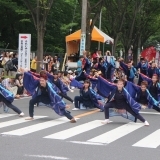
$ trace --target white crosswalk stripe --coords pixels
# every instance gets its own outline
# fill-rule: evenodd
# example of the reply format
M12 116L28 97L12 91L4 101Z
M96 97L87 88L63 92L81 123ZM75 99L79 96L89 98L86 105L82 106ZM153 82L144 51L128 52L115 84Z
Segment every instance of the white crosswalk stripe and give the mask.
M159 139L160 133L160 129L156 131L144 138L133 145L133 146L137 147L152 148L158 148L156 147L160 146L160 137Z
M0 114L0 119L3 118L14 116L16 115L14 114Z
M89 142L100 143L104 143L108 144L128 134L144 126L144 124L138 123L134 123L130 122L130 123L123 125L117 128L103 134L96 137L92 139L88 140Z
M55 126L68 122L69 121L65 118L67 117L62 117L64 118L60 118L56 120L52 120L47 122L40 123L26 127L19 129L7 132L2 133L0 134L7 135L15 135L20 136L32 133L38 131L49 128Z
M19 118L17 119L4 122L1 122L0 124L0 128L2 128L14 125L24 123L29 121L25 120L25 118ZM34 119L35 120L42 118L45 118L47 116L35 116Z
M96 121L92 121L88 123L87 123L71 128L57 133L44 137L45 138L54 139L58 139L65 140L66 139L82 133L83 133L92 129L94 129L100 126L102 126L101 121L99 120L94 120Z
M24 119L26 118L20 118L15 114L0 114L0 119L4 118L4 122L0 122L1 135L22 136L30 134L36 132L44 130L50 128L54 131L52 134L52 130L47 136L46 132L44 132L42 138L54 140L54 139L61 140L65 140L67 141L66 142L79 144L84 145L107 145L116 141L125 136L130 136L131 132L136 132L133 134L137 134L137 130L145 126L144 125L143 123L136 123L130 122L124 125L120 125L112 130L108 130L108 125L111 125L109 124L105 125L101 124L101 120L95 120L80 124L70 125L66 124L70 127L63 129L61 128L63 127L56 128L55 132L53 127L62 125L66 123L69 123L69 120L65 117L60 118L52 120L47 120L44 118L48 116L34 116L35 120L34 124L32 123L27 123L25 122L30 122ZM149 131L152 132L148 134L148 136L142 138L137 140L131 144L129 145L135 147L152 148L156 148L160 146L160 141L159 137L160 133L160 129L156 129L156 131ZM14 126L25 123L26 127L18 127L18 129L12 130L11 131L10 126ZM93 130L97 130L102 128L104 132L102 132L102 134L100 130L99 134L94 137L93 134L88 134L93 132L95 131ZM81 134L82 135L83 135L87 134L88 139L87 137L84 141L82 140L83 136L77 136ZM107 128L107 132L105 131L105 128ZM51 131L49 130L48 129L47 133ZM5 131L3 131L3 128L5 128ZM7 118L9 119L7 122ZM37 120L41 119L41 121ZM68 139L70 140L68 141L66 140ZM81 140L78 139L81 138Z

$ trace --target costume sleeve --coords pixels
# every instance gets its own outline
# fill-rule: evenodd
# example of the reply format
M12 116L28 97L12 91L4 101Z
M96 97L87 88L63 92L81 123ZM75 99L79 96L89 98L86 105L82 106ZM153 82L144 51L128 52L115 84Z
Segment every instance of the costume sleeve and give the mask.
M130 106L135 113L139 113L139 112L141 109L141 105L134 100L125 88L124 87L124 91L126 99L128 102Z
M38 78L40 78L40 74L29 71L28 72L30 73L34 76Z
M90 89L90 97L92 101L96 107L102 110L104 110L103 104L102 104L98 101L100 97L93 89Z
M39 84L39 79L31 74L30 72L25 72L24 74L23 81L23 85L26 90L32 95L34 94L32 93L34 93L36 89Z
M0 94L5 98L12 103L14 101L14 97L13 93L6 89L0 84Z
M78 81L74 79L72 79L70 85L71 86L81 89L83 86L83 84Z
M111 91L115 89L116 87L116 85L112 83L108 82L108 81L101 77L98 77L98 81L97 88L99 94L104 97L108 97Z
M120 66L123 70L125 74L126 76L127 74L128 68L127 64L126 64L122 62L120 62Z
M54 78L53 75L52 75L48 73L47 72L48 79L50 83L52 83Z
M150 105L158 106L159 104L159 102L154 99L151 95L149 91L147 89L147 99L149 103L149 107L150 109Z
M142 80L143 81L147 81L149 85L152 81L151 78L150 78L145 75L141 73L139 75Z

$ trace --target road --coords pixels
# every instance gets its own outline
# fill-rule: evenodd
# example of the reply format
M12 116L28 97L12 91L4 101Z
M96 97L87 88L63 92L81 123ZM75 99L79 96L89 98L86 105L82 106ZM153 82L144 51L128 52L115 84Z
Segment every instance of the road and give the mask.
M20 118L12 111L10 109L8 114L2 112L4 111L0 107L0 143L1 141L0 150L0 160L41 160L45 159L50 160L54 159L61 160L129 160L160 160L160 114L151 110L143 110L143 116L147 119L150 124L149 128L145 126L140 122L134 123L120 117L114 117L110 119L112 122L106 125L102 125L101 122L104 118L103 113L96 110L92 111L90 110L72 111L72 114L78 118L77 123L71 124L66 118L57 116L51 109L43 106L35 107L35 121L25 121L25 118ZM17 106L28 116L28 106L29 98L14 101L14 103ZM78 95L78 90L73 93L69 93L71 97ZM71 108L73 108L72 104Z

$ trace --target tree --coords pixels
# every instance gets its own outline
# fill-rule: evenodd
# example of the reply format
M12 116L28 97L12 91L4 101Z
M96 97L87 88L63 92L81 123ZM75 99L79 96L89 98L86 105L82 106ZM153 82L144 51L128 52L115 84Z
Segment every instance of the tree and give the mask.
M18 46L18 34L24 30L27 32L30 30L32 31L31 33L33 33L33 31L32 26L29 19L29 12L25 7L22 1L20 0L10 0L6 1L0 0L0 18L1 16L0 23L0 48L4 48L7 46L11 49L17 50Z
M159 24L160 22L159 14L160 10L160 6L157 0L146 0L144 1L137 1L135 2L134 11L132 8L132 14L127 14L126 19L127 19L126 22L127 29L125 28L127 30L123 30L122 42L124 46L125 50L126 54L127 53L130 46L133 45L134 57L134 61L136 62L138 57L137 57L139 53L140 55L141 49L142 47L149 37L156 33L160 28Z
M100 16L100 13L103 6L105 0L88 0L87 3L88 4L87 7L87 15L86 24L87 22L86 29L86 51L90 51L91 41L91 37L92 33L91 35L93 29L96 22ZM90 23L91 18L91 14L93 13L94 15L92 20ZM82 1L80 0L78 0L80 5L82 6Z
M130 3L136 0L106 0L104 4L105 8L105 13L104 11L105 16L104 31L111 37L113 37L114 41L113 49L113 53L111 54L115 55L117 45L119 40L120 40L123 33L123 31L122 31L124 27L125 21L125 17L127 13L127 8L132 4Z
M37 32L37 56L38 62L42 62L43 60L43 54L44 50L43 49L44 37L46 29L47 18L50 10L53 4L54 0L36 0L38 1L32 0L23 0L25 4L29 10L32 16L32 19ZM37 72L41 71L40 70L40 65L37 65Z

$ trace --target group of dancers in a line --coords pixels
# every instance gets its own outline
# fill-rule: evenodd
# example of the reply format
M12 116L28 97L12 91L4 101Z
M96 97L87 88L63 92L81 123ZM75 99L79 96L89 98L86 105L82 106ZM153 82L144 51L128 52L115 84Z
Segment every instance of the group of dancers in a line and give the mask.
M69 119L71 123L76 123L76 120L67 109L71 107L65 103L62 98L65 98L71 101L75 106L74 110L80 109L80 104L82 104L87 108L98 108L105 113L105 120L101 123L105 124L109 123L109 117L116 116L121 116L132 121L136 122L138 119L144 123L147 127L149 124L146 119L142 117L139 112L142 108L147 108L154 109L160 113L159 103L160 93L159 95L160 87L158 80L158 76L154 73L151 79L142 74L139 74L141 81L140 86L136 85L129 81L123 79L119 79L116 84L108 81L98 74L96 74L96 78L92 78L82 71L81 75L86 76L86 79L83 84L75 79L71 79L71 85L80 89L80 95L75 97L73 101L68 95L67 97L68 86L65 85L58 76L58 72L54 72L53 75L45 71L42 71L38 74L28 71L24 69L19 69L23 74L23 82L24 88L33 96L29 102L29 116L26 120L34 120L34 105L41 102L45 104L56 112L59 116L65 116ZM13 94L2 86L0 84L0 101L4 102L8 107L12 109L21 116L25 116L23 112L15 106L12 103L14 99ZM90 86L96 83L96 91ZM108 99L106 103L104 103L104 99Z

